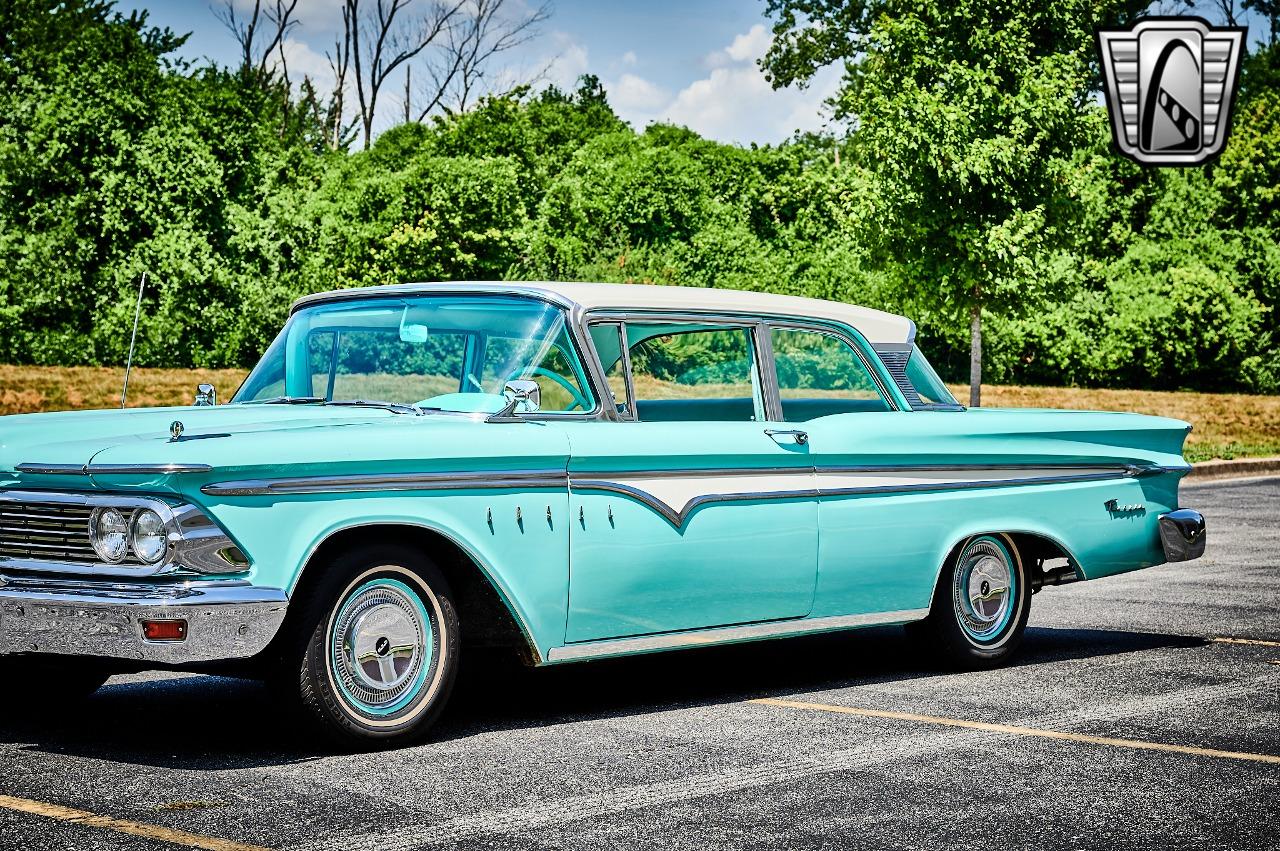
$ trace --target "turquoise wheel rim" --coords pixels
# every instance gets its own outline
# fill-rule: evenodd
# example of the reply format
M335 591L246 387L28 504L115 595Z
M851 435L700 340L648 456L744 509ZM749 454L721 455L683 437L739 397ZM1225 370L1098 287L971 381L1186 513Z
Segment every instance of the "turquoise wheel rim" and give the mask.
M334 619L329 641L330 663L334 681L344 701L358 713L378 718L395 715L413 704L429 679L435 656L435 636L430 617L419 593L403 582L389 577L381 577L360 584L344 600Z
M953 579L952 596L957 622L968 638L978 644L990 644L1000 639L1014 618L1019 591L1017 573L1012 555L1006 546L996 538L985 536L975 539L965 546L958 559Z

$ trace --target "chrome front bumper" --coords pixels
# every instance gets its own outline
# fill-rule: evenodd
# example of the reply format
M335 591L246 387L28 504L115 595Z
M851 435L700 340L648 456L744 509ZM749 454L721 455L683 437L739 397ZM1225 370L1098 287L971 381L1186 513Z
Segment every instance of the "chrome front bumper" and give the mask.
M1198 558L1204 553L1206 541L1206 525L1204 517L1200 512L1190 509L1180 509L1161 516L1158 522L1161 542L1167 562L1185 561Z
M0 576L0 654L33 653L100 657L173 665L251 657L264 649L275 635L285 616L288 598L283 590L257 587L234 581L209 581L168 584L128 584ZM186 637L179 641L150 641L143 636L142 620L186 620Z

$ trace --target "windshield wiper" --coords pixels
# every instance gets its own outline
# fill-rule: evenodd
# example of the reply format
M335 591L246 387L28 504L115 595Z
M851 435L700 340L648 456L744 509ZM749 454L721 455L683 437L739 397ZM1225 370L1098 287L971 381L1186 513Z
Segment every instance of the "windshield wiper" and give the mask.
M321 397L304 396L300 397L288 396L280 396L261 400L251 400L245 403L248 404L321 404L325 403L325 399Z
M396 403L383 401L359 400L336 400L323 402L325 405L336 406L379 408L388 410L397 413L422 415L425 410L416 405Z

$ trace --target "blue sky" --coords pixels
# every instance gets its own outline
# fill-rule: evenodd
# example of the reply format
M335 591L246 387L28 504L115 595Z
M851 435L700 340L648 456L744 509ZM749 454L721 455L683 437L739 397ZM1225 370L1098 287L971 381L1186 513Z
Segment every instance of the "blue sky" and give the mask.
M710 138L743 144L780 142L798 130L820 130L827 120L822 103L834 90L840 76L835 69L823 72L808 89L773 91L754 64L769 43L763 0L647 0L638 3L607 0L554 0L554 10L539 39L501 60L519 74L545 73L545 80L570 87L580 73L594 73L602 79L615 110L639 129L658 119L684 125ZM226 65L234 62L237 46L213 13L222 0L120 0L119 10L148 9L152 24L192 33L182 53L190 59L210 58ZM322 80L330 76L324 56L340 27L339 0L301 0L297 9L301 24L293 33L287 52L291 72L302 71ZM387 120L402 107L398 89L378 105ZM235 0L239 6L251 5L251 0Z
M755 63L767 47L770 37L762 0L553 0L554 10L539 38L500 60L520 79L541 74L543 79L569 89L583 72L600 76L616 111L638 129L658 120L686 126L710 138L740 144L781 142L797 131L823 130L829 120L823 104L839 84L839 68L822 69L807 89L775 91L767 84ZM237 45L213 13L226 0L118 0L120 10L147 8L153 24L192 34L182 52L188 59L210 58L224 65L235 62ZM300 0L297 14L301 25L293 31L286 53L293 77L305 72L326 91L332 80L324 54L340 31L340 0ZM1151 13L1199 13L1220 24L1214 0L1198 0L1189 8L1179 0L1155 0ZM381 126L387 126L402 109L399 85L380 99ZM1265 28L1255 14L1243 17L1250 29L1250 44L1263 37ZM514 5L536 3L540 0L508 0ZM234 0L241 9L253 0Z

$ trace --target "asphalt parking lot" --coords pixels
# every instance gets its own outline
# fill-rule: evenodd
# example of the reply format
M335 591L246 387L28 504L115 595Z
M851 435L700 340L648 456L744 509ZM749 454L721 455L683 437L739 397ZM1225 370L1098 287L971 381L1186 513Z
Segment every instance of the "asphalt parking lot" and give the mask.
M489 659L470 665L433 740L415 748L372 754L328 756L309 745L257 684L208 677L148 675L116 678L78 710L0 723L0 847L136 849L194 845L211 849L624 848L1277 848L1280 840L1280 478L1188 485L1182 501L1205 512L1210 524L1208 554L1201 561L1043 591L1033 602L1031 629L1016 664L1000 671L960 674L934 672L907 652L899 630L888 629L529 671Z

